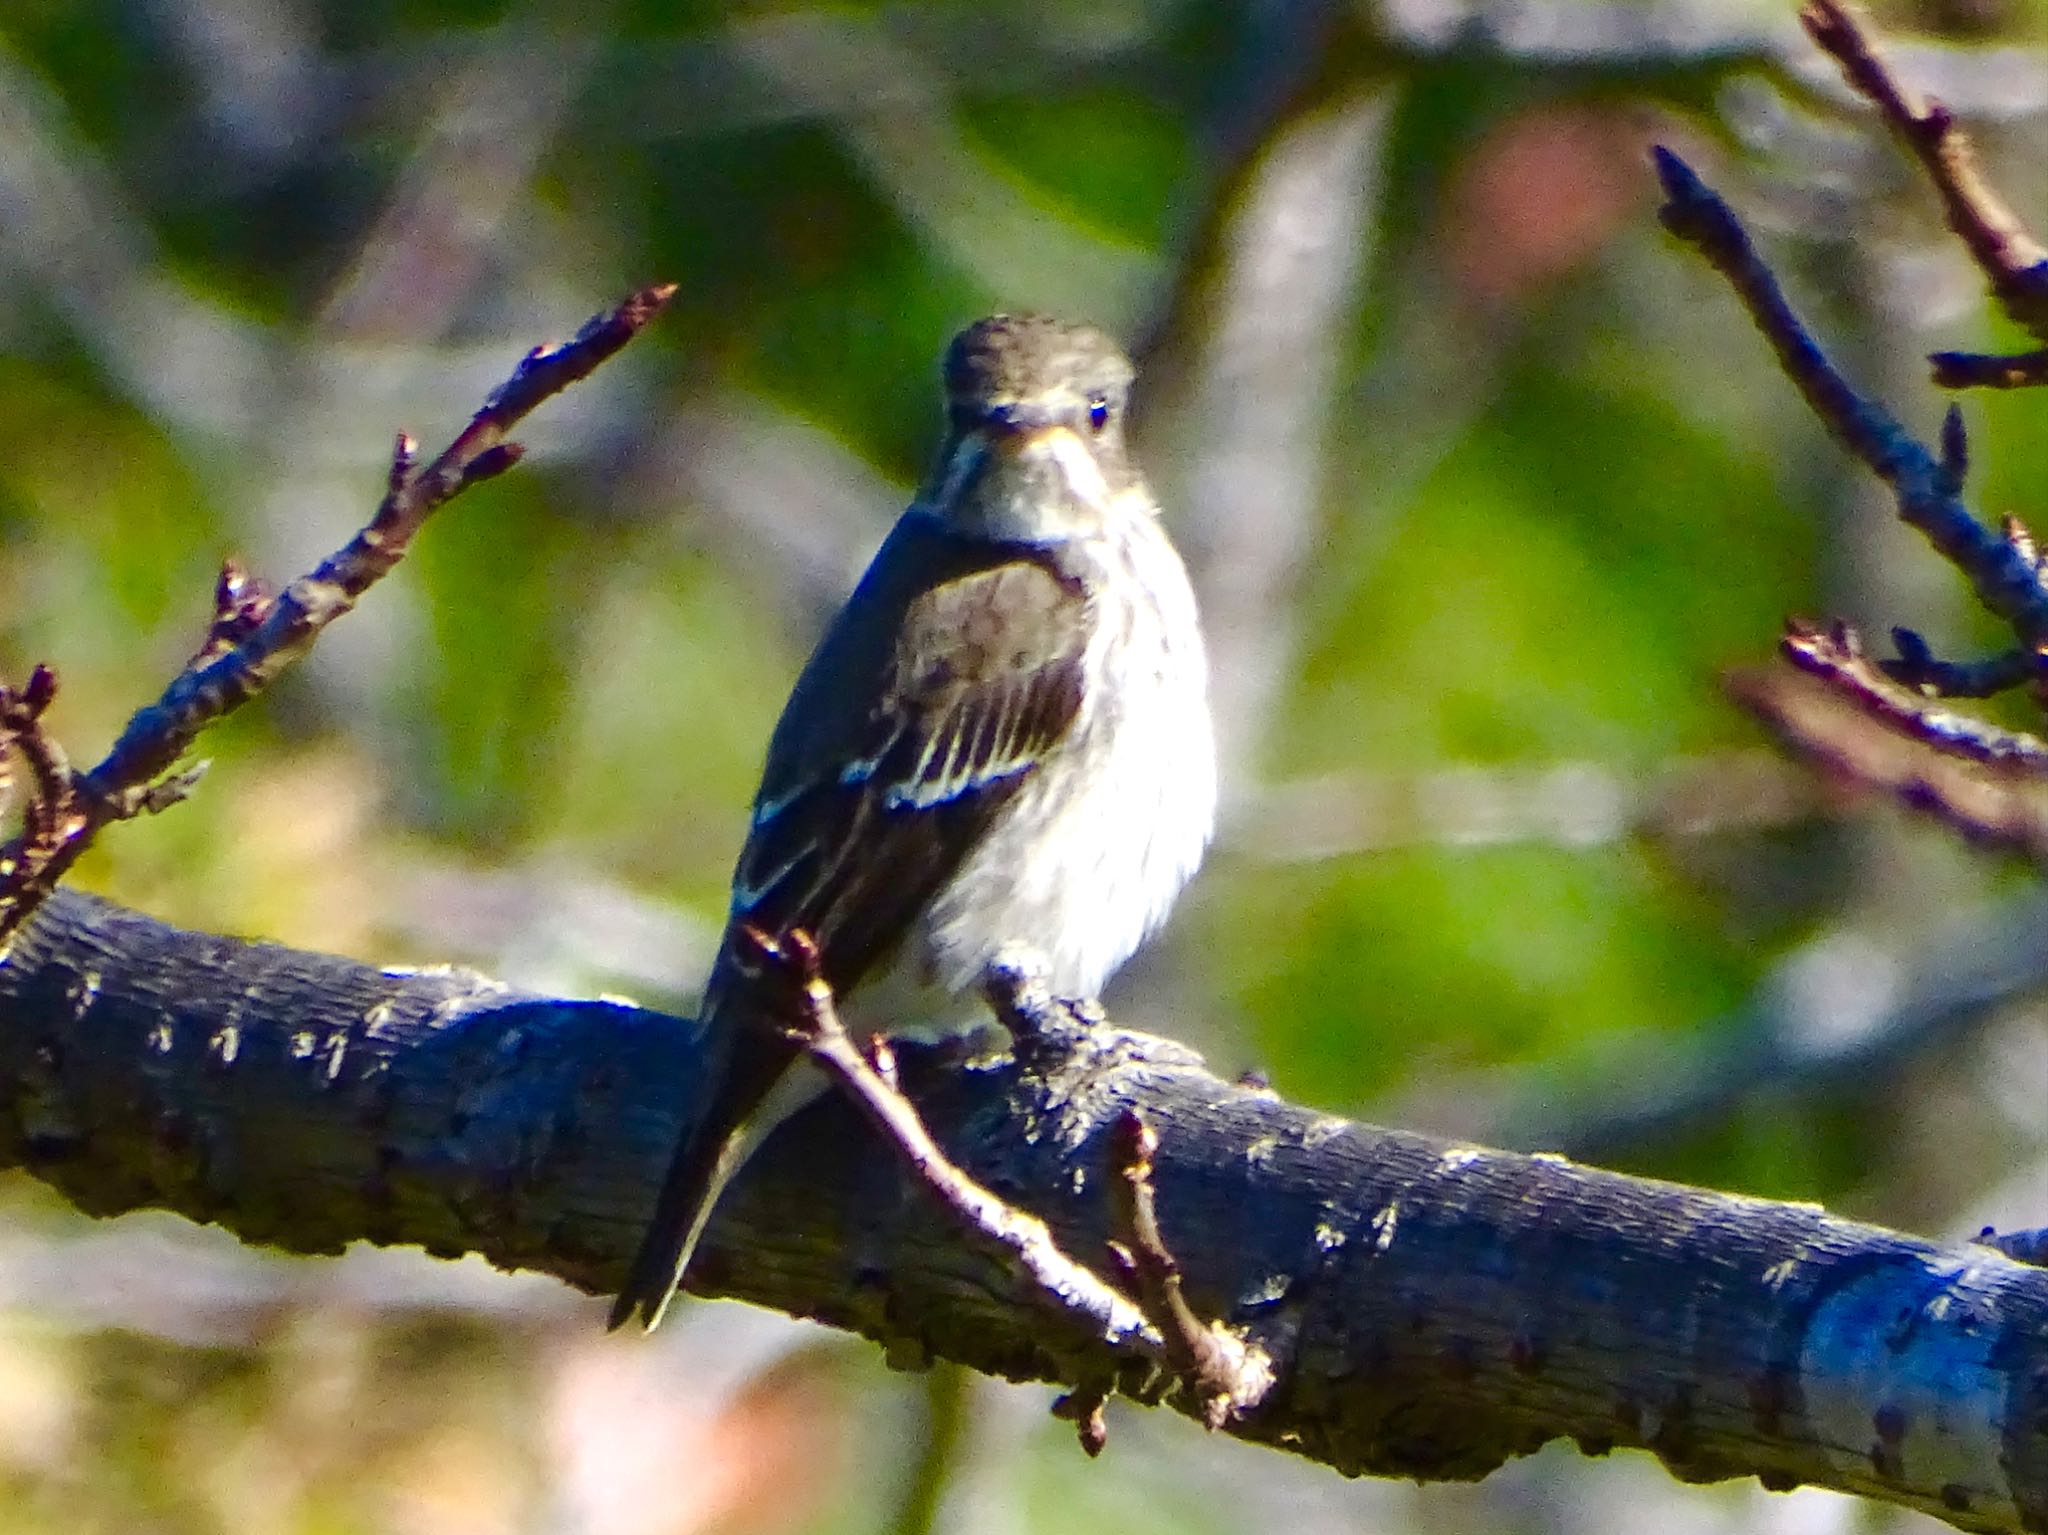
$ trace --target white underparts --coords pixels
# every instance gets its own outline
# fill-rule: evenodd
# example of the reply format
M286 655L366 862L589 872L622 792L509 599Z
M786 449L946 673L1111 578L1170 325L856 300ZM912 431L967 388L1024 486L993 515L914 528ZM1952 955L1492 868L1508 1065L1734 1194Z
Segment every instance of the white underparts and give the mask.
M1020 942L1044 955L1056 993L1090 997L1164 919L1201 859L1213 828L1217 791L1204 657L1191 587L1147 494L1134 489L1107 501L1101 534L1067 542L1090 587L1093 623L1081 709L1067 736L1045 759L927 912L920 934L929 977L948 991L971 986L1005 943Z

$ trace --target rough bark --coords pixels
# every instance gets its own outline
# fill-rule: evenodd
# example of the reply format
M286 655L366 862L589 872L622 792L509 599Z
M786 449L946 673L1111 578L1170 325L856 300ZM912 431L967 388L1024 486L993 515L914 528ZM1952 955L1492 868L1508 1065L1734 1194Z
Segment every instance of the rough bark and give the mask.
M904 1077L936 1134L972 1174L1048 1219L1070 1253L1097 1262L1112 1213L1105 1139L1121 1108L1137 1104L1162 1138L1155 1172L1160 1218L1198 1310L1246 1325L1274 1355L1281 1379L1263 1408L1229 1430L1358 1473L1473 1479L1561 1434L1589 1453L1642 1445L1687 1481L1754 1475L1772 1488L1815 1483L1924 1509L1968 1530L2048 1526L2048 1273L1974 1246L1945 1247L1793 1205L1730 1196L1351 1123L1222 1082L1169 1042L1109 1033L1099 1049L1046 1068L905 1058ZM696 1025L631 1006L524 996L468 971L385 971L312 954L184 932L78 893L59 891L0 958L0 1152L99 1214L158 1205L297 1252L331 1252L356 1239L480 1253L601 1292L619 1275L682 1116L695 1111ZM720 1209L698 1277L709 1289L865 1333L907 1364L943 1357L1007 1377L1099 1385L1119 1369L1105 1345L966 1242L841 1101L829 1100L789 1124Z

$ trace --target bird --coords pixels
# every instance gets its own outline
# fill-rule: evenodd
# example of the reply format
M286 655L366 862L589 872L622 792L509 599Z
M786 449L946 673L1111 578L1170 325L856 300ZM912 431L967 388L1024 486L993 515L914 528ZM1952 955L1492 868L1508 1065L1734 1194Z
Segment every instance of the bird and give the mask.
M1192 584L1125 441L1133 364L1103 330L1041 316L997 314L965 327L944 352L945 433L935 464L803 668L773 732L703 1005L706 1070L717 1074L709 1102L677 1144L653 1214L609 1317L614 1330L638 1315L652 1331L674 1296L725 1184L774 1125L822 1088L822 1076L784 1032L749 1008L748 937L804 934L836 999L880 997L876 1033L958 1006L999 954L1030 951L1053 995L1089 1000L1168 915L1212 839L1218 789L1205 651Z

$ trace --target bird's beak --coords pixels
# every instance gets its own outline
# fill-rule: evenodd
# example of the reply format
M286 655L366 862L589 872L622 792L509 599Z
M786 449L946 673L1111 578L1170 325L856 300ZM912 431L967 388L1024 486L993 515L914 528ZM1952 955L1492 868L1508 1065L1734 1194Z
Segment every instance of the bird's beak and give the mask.
M1056 514L1069 519L1075 506L1101 509L1110 500L1110 490L1092 446L1066 422L1047 411L1002 407L985 411L956 438L954 450L931 498L938 505L996 507L1017 527L1036 537Z
M1086 449L1070 427L1044 409L1027 404L1013 404L990 408L977 431L989 450L1013 461L1046 458L1060 459L1073 449Z

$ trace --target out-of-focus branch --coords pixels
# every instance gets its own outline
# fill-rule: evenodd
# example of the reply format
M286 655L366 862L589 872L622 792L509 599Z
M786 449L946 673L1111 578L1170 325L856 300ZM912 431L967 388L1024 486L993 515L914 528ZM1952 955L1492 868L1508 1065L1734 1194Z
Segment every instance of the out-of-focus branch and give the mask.
M1200 590L1226 781L1251 776L1296 644L1295 590L1319 540L1326 417L1341 368L1345 325L1371 239L1370 212L1386 113L1382 100L1363 94L1332 100L1238 146L1245 158L1217 168L1216 205L1195 228L1143 344L1139 425L1151 461L1166 470L1159 489L1176 514L1176 535ZM1283 91L1277 62L1275 78L1242 87L1262 93ZM1260 95L1277 112L1285 97Z
M1874 1090L1932 1050L1955 1052L1974 1029L2048 991L2048 898L2032 892L1997 907L1961 913L1904 947L1846 926L1820 934L1776 961L1738 1013L1677 1036L1645 1043L1599 1088L1573 1090L1539 1067L1506 1081L1469 1082L1435 1119L1518 1146L1553 1148L1597 1162L1633 1161L1723 1124L1745 1104ZM1826 689L1795 673L1775 669L1765 675L1827 701Z
M1780 649L1797 668L1825 681L1860 706L1869 718L1950 755L1988 764L2022 765L2038 769L2048 762L2048 744L2025 732L2010 731L1941 707L1939 701L1893 680L1889 669L1870 661L1853 629L1838 623L1825 628L1794 620Z
M1419 774L1333 773L1261 785L1234 806L1224 828L1222 848L1233 856L1261 863L1301 863L1417 846L1472 848L1527 843L1583 848L1639 837L1680 840L1786 826L1812 818L1825 808L1808 774L1766 747L1753 747L1646 763L1573 759L1519 764L1453 763Z
M2038 339L2048 341L2048 253L1984 179L1968 139L1951 112L1938 101L1923 100L1888 67L1856 13L1842 0L1809 0L1800 17L1808 36L1837 62L1851 87L1875 104L1891 128L1922 165L1941 200L1948 225L1968 249L2006 313ZM1991 358L1943 352L1933 357L1936 381L1948 388L1979 384L2013 387L2042 380L2044 352L2017 358Z
M668 285L642 289L587 323L569 343L533 349L433 462L420 466L411 437L398 437L383 499L370 521L344 546L274 596L251 582L230 561L215 592L215 615L204 645L155 702L136 712L102 762L83 774L36 769L37 751L54 750L39 721L55 681L42 669L21 695L8 695L13 713L0 726L0 749L11 740L32 764L23 835L0 848L0 957L9 938L106 824L170 804L191 786L192 775L170 775L204 729L260 692L307 650L327 625L351 609L366 590L398 564L428 516L464 491L512 467L522 453L508 433L541 403L587 376L641 332L674 292Z
M2048 781L2039 772L2040 741L1971 720L1891 686L1855 648L1846 629L1788 637L1783 650L1805 673L1762 668L1732 672L1725 681L1732 698L1768 726L1785 745L1848 785L1879 792L1917 811L1934 816L1980 844L2048 859Z

